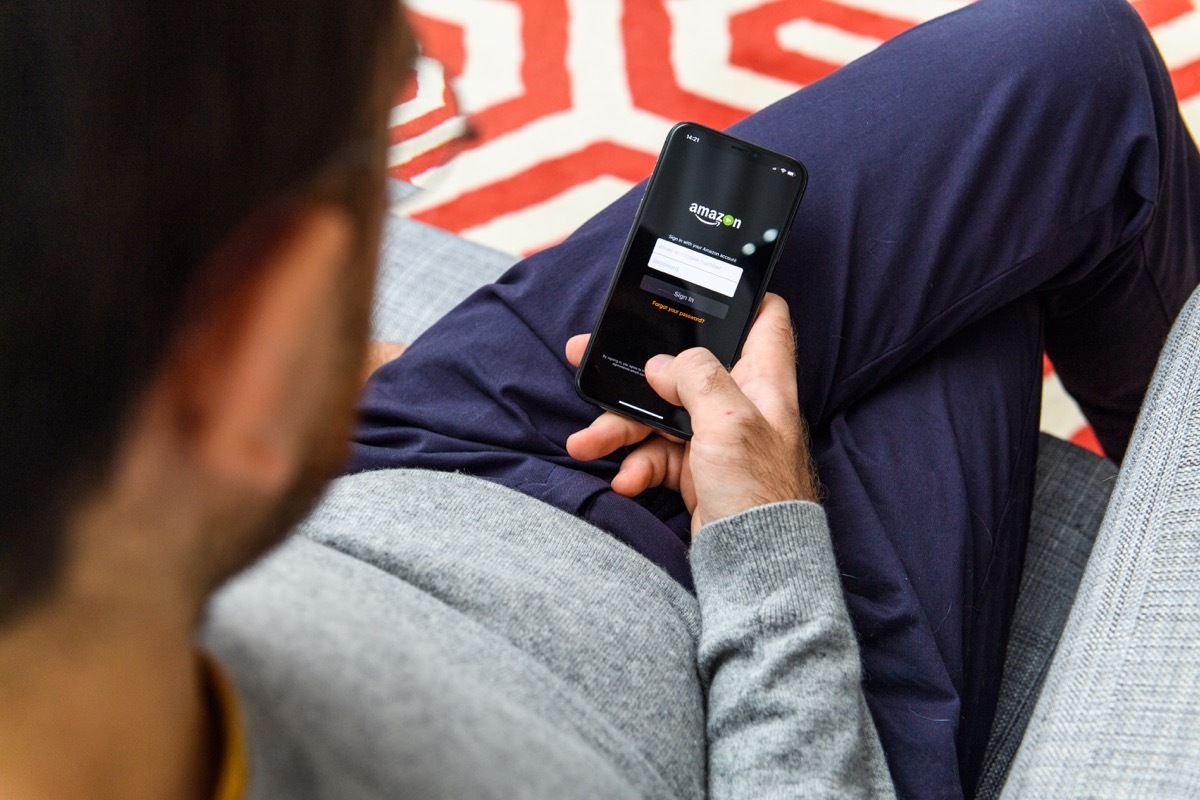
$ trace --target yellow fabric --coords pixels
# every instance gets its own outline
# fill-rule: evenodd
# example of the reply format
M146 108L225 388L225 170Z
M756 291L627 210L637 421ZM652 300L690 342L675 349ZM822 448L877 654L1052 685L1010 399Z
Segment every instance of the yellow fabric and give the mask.
M220 770L213 800L244 800L247 794L248 766L245 737L236 690L232 682L224 673L220 666L210 659L205 659L209 674L222 728L223 751Z

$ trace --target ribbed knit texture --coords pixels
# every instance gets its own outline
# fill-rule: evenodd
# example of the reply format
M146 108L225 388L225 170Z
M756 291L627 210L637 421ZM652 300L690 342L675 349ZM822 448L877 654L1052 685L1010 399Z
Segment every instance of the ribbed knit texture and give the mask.
M246 715L254 798L703 797L712 770L714 796L791 797L803 786L813 798L870 796L890 791L882 755L859 691L857 651L842 601L823 512L810 504L781 504L750 512L702 529L694 567L700 602L640 555L587 523L501 486L455 474L384 470L340 479L296 537L217 596L202 641L237 684ZM712 680L707 737L702 672Z
M883 754L862 692L858 649L840 590L829 578L837 573L823 509L812 503L785 503L761 507L699 530L691 555L703 620L699 652L700 677L708 683L709 795L715 798L845 798L894 796Z

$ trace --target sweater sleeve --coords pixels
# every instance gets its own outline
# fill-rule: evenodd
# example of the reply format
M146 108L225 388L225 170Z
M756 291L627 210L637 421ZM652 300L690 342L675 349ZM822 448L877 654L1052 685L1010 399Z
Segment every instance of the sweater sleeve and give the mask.
M824 510L815 503L793 502L767 505L707 525L698 532L690 557L703 619L697 667L707 690L710 794L711 798L857 798L894 797L894 791L880 744L862 692L859 652L841 590Z

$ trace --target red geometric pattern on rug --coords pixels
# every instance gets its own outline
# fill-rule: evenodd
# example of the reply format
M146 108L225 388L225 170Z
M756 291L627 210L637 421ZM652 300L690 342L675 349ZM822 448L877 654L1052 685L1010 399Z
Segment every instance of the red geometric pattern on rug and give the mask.
M771 101L815 80L916 24L963 5L955 0L649 0L408 0L427 66L398 100L392 131L393 151L393 174L428 188L403 214L510 252L524 254L552 243L650 172L663 136L674 122L688 118L721 129ZM1137 0L1134 4L1163 50L1181 105L1194 131L1200 123L1200 0ZM1099 446L1047 367L1043 427L1095 449ZM469 118L470 135L463 134L463 117Z
M731 57L731 62L755 71L804 84L815 82L842 65L782 49L774 33L783 25L797 19L803 19L885 41L912 27L912 21L894 18L821 0L777 0L730 18L730 25L735 45Z
M687 90L672 79L675 69L671 61L669 43L673 24L664 5L656 2L629 2L624 9L623 28L627 79L635 106L676 121L691 120L719 129L729 126L746 116L746 111Z

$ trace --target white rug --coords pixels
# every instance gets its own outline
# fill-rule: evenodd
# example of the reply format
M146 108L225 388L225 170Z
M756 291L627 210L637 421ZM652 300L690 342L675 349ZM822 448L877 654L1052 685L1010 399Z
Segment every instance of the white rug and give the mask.
M508 253L527 254L562 239L583 221L649 173L667 130L678 120L690 119L720 128L818 78L909 27L964 5L956 0L407 0L426 55L418 64L418 80L393 113L393 174L426 187L421 197L400 212ZM1137 0L1134 5L1150 27L1171 71L1184 114L1194 132L1200 128L1200 0ZM1051 370L1047 368L1042 425L1048 432L1094 447L1094 438ZM468 142L463 137L466 118L475 134Z

